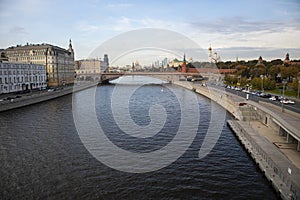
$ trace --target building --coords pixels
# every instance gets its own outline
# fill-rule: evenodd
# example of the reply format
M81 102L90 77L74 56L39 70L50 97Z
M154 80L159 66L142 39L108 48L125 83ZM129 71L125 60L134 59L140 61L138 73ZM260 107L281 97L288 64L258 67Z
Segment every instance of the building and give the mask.
M284 63L288 63L289 64L290 63L289 54L290 53L287 53L285 58L283 62Z
M86 79L92 80L90 79L96 80L100 78L100 73L102 73L106 71L109 66L108 54L105 54L103 60L103 61L100 59L84 59L76 61L75 62L75 67L76 77L81 80L88 80Z
M35 64L12 63L4 62L0 62L0 94L4 93L8 93L36 89L40 89L47 86L46 68L45 65Z
M294 59L294 61L290 60L289 56L290 58L289 53L287 53L283 62L283 65L289 66L293 66L291 65L296 66L300 66L300 62L299 61L295 61Z
M181 69L179 66L178 71L178 72L187 73L187 69L185 55L184 53L184 57L183 62L181 66Z
M262 67L266 66L264 64L264 59L263 61L262 56L259 56L257 64L254 66L264 66Z
M75 65L76 77L80 80L85 80L92 79L94 80L100 77L100 68L101 60L99 59L84 59L86 60L81 60L75 61Z
M27 44L23 46L19 45L7 48L1 54L4 52L5 55L0 55L6 57L10 63L23 63L44 65L46 66L48 86L52 87L61 86L67 84L73 84L74 80L74 51L72 47L71 40L69 42L69 46L68 50L64 49L60 47L48 44L43 43L43 44Z
M168 63L169 65L170 66L174 68L174 67L178 67L182 65L183 63L183 61L180 61L176 58L174 59L168 62L170 63Z

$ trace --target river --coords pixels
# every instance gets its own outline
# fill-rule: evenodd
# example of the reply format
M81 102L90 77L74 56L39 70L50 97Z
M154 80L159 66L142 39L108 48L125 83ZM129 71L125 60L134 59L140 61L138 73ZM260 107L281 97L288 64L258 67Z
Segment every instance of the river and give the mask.
M157 151L161 149L173 140L179 128L182 105L178 99L182 97L187 101L191 91L172 85L147 84L135 90L129 101L129 113L133 121L139 126L147 126L152 122L148 112L151 106L158 104L164 107L166 120L162 129L156 134L150 137L134 137L125 133L118 125L112 109L112 96L116 86L112 85L99 86L94 89L95 96L87 96L84 90L73 96L69 95L49 101L13 110L0 113L0 199L276 199L276 195L271 187L237 140L232 132L224 122L219 139L213 149L206 157L199 159L199 150L207 132L211 114L210 108L212 103L208 98L197 95L200 116L195 136L186 150L173 162L159 169L141 173L137 173L116 169L100 161L90 151L75 126L73 112L72 97L84 104L90 98L95 98L95 110L99 124L106 135L112 143L128 152L139 154ZM121 91L130 93L132 85L120 85ZM110 160L116 159L116 153L106 154L106 158ZM125 122L122 126L130 130L130 123ZM217 112L224 112L223 108L217 106ZM226 119L232 119L231 115L227 112ZM118 161L128 158L120 157ZM118 99L124 99L120 95ZM173 95L175 90L177 95Z

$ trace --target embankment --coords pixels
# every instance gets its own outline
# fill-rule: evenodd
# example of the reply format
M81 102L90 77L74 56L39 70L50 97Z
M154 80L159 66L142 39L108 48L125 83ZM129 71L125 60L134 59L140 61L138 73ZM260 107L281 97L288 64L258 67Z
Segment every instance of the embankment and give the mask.
M43 92L35 94L24 95L20 98L15 99L11 101L9 101L1 102L0 107L0 112L1 112L18 108L38 103L46 101L60 97L70 94L74 92L80 91L90 87L96 86L96 83L89 83L87 84L78 85L74 86L66 87L62 89L59 89L55 91L47 92Z
M236 120L229 120L228 124L251 157L281 198L286 199L300 199L300 169L292 163L282 151L279 150L272 142L267 139L259 132L251 127L251 120L259 121L264 120L263 124L267 121L267 126L275 129L275 124L270 122L275 120L282 121L281 116L275 114L262 105L256 105L256 103L248 102L249 106L255 107L250 113L250 117L241 111L244 106L239 106L246 104L246 100L235 95L228 94L220 89L210 88L204 87L183 81L177 81L179 82L174 82L174 84L194 91L206 97L219 104L234 116ZM285 127L281 127L292 131L296 133L298 131L285 122ZM255 114L251 116L251 112L255 112ZM268 120L272 117L272 120ZM270 126L274 125L274 127ZM267 120L266 119L267 114Z

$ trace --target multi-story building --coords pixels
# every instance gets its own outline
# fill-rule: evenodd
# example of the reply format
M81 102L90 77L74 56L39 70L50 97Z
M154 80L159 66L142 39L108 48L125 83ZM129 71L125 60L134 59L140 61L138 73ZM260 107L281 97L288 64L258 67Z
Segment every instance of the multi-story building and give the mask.
M53 87L59 86L67 84L72 84L74 81L74 75L75 71L74 66L74 51L72 47L71 40L70 41L68 50L53 45L42 43L44 44L28 44L23 46L21 45L10 47L4 50L5 57L7 58L9 62L14 63L24 63L45 65L47 73L48 86Z
M75 69L77 78L85 80L87 79L91 79L95 80L100 78L100 73L102 73L108 69L109 63L107 54L105 54L104 57L103 61L100 59L87 59L75 61Z
M47 86L46 68L45 65L34 64L12 63L4 62L0 62L0 94L5 93L15 92L36 89L40 89Z
M77 78L82 80L91 79L95 80L96 79L100 77L100 65L101 61L98 59L84 59L86 60L81 60L75 61L75 66Z

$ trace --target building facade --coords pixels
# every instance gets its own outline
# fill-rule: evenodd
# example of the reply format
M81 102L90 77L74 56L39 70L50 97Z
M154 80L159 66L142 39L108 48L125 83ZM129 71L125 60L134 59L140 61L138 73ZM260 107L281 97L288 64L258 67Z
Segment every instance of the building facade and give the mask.
M108 70L109 64L108 56L109 55L105 54L103 60L103 61L100 59L86 59L75 61L75 67L76 75L77 79L81 80L85 80L90 79L96 80L100 78L100 74Z
M0 62L0 94L7 93L36 89L40 89L47 86L47 82L46 69L45 65L33 64L14 63L4 62Z
M75 67L76 75L77 79L82 80L92 79L95 80L100 77L100 67L101 61L98 59L84 59L86 60L81 60L75 61Z
M68 84L73 84L74 80L75 71L74 66L75 68L74 61L74 51L72 47L71 40L70 41L68 50L53 45L42 43L44 44L29 44L22 46L23 45L18 45L14 47L10 47L4 50L5 57L7 58L9 63L24 63L45 65L46 67L48 86L53 87L60 86Z

